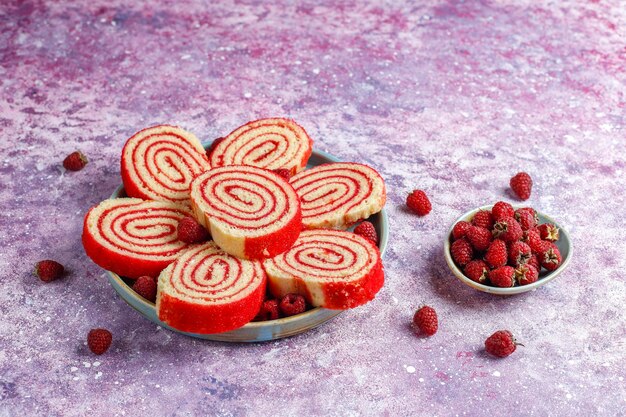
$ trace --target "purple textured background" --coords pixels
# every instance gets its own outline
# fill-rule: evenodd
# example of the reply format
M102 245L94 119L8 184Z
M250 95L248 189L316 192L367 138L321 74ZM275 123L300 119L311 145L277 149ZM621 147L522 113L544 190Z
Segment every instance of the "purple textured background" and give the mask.
M469 415L619 415L626 406L624 359L626 355L624 231L626 58L626 9L621 1L425 1L415 5L396 2L223 2L164 2L158 6L117 0L71 2L3 1L0 7L0 206L0 415L169 415L328 415L332 416ZM88 208L108 196L120 182L118 160L122 144L136 130L157 123L175 123L210 141L249 120L267 116L291 116L306 128L318 147L346 160L366 163L378 168L388 183L391 241L385 260L387 284L372 303L341 315L321 328L284 340L254 345L236 345L199 341L157 328L119 300L100 269L85 257L80 241L82 217ZM503 298L480 293L458 282L445 267L441 244L452 221L468 209L502 199L512 201L506 190L509 178L522 168L532 174L536 184L529 204L553 216L571 232L576 253L569 269L556 280L533 293ZM499 328L508 328L526 345L506 360L493 360L481 351L484 338ZM440 333L429 339L414 336L408 325L414 310L422 301L434 306L440 315ZM65 279L45 285L30 273L34 264L42 258L57 258L71 271ZM83 342L88 329L101 325L113 330L113 348L100 358L90 354ZM402 202L412 188L424 188L431 197L434 212L422 219L407 212ZM60 161L75 148L87 154L91 163L80 173L64 172Z

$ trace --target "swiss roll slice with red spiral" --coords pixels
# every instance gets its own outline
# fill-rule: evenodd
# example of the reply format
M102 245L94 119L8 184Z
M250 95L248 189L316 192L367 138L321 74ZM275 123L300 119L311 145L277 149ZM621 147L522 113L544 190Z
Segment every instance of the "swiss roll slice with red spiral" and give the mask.
M264 261L263 265L268 276L270 292L278 298L290 293L296 293L304 296L309 304L330 309L349 309L364 304L373 299L376 293L382 288L384 281L383 266L378 249L373 243L358 235L346 231L322 229L302 231L298 239L288 251L276 257Z
M82 242L87 255L98 265L119 275L135 279L144 275L157 277L161 271L177 258L189 245L177 239L177 224L183 217L193 215L189 209L174 203L151 201L132 198L107 199L89 210L84 220Z
M302 210L302 219L304 227L310 229L321 228L346 229L356 222L382 210L386 201L386 191L384 181L376 170L366 165L355 163L338 162L320 165L302 172L292 177L290 181L300 198Z
M198 176L191 184L191 193L192 209L197 220L209 231L216 244L226 252L234 256L245 259L262 259L275 256L289 249L297 238L302 228L300 203L296 192L284 178L273 172L252 166L234 165L214 168Z
M160 125L141 130L128 139L122 151L121 162L121 173L125 191L128 196L150 200L165 201L189 205L189 185L194 177L210 168L208 158L202 145L195 135L178 127L166 125Z
M223 251L212 241L204 244L194 245L163 271L158 278L156 309L160 320L181 331L202 334L219 333L239 328L252 320L258 312L264 299L266 287L266 275L260 262L240 259L232 256Z
M276 169L288 169L291 176L304 169L312 152L312 141L304 129L292 120L281 118L268 118L250 122L240 127L219 141L212 150L210 156L211 167L216 167L234 165L249 165L271 170Z

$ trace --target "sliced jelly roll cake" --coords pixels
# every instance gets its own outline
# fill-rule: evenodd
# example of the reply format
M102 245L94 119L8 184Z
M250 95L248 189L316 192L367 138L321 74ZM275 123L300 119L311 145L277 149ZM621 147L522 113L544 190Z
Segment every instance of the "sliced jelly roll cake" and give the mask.
M302 228L300 203L297 195L288 182L274 172L251 166L234 165L212 169L198 176L191 184L191 194L192 206L196 219L210 232L215 243L230 255L245 259L261 259L275 256L289 249L297 238Z
M384 281L383 265L377 247L365 238L346 231L319 229L303 231L291 249L275 258L265 260L263 265L268 276L270 293L279 298L291 292L303 295L311 305L332 309L347 309L361 305L373 299L376 293L382 288Z
M312 152L312 141L304 129L292 120L280 118L270 118L250 122L240 127L218 142L211 150L210 161L213 167L233 165L247 165L265 168L270 170L283 168L290 170L290 175L294 175L304 169Z
M366 165L355 163L345 163L332 163L320 165L302 172L291 178L290 182L300 197L304 227L310 229L319 228L346 229L356 222L382 210L386 201L386 193L384 181L377 171Z
M192 215L191 211L177 204L165 202L149 201L132 198L107 199L89 210L84 220L82 240L87 255L97 264L103 268L123 276L135 279L144 275L157 277L161 271L178 257L189 245L177 239L177 224L183 217Z
M163 271L158 278L158 288L156 306L159 319L180 331L204 334L224 332L238 328L251 321L258 312L265 296L266 284L266 275L259 261L250 261L237 258L227 254L212 242L199 245L194 245Z
M209 169L210 165L204 149L199 140L191 133L174 126L161 125L148 128L140 131L128 139L122 151L121 162L121 175L127 196L145 199L178 203L189 205L189 186L192 179L197 175Z

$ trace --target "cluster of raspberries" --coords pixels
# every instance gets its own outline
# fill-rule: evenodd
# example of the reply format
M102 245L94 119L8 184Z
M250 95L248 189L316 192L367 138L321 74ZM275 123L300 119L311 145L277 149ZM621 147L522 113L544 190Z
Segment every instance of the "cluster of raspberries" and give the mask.
M552 223L539 224L536 211L530 207L515 209L511 204L499 201L489 210L482 210L476 213L470 222L462 220L453 226L451 252L452 258L468 278L478 283L500 287L512 287L516 285L526 285L537 281L542 267L551 272L560 266L562 258L558 248L555 243L559 238L559 230Z

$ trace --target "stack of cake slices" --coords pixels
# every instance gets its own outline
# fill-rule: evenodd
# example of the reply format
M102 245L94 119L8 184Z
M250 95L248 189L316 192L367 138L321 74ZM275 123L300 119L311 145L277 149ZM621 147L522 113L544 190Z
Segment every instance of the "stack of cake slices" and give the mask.
M176 126L160 125L141 130L127 140L121 154L121 176L127 197L107 200L90 209L85 217L82 238L86 254L99 266L131 280L147 275L157 280L156 310L160 320L181 331L203 334L224 332L239 328L255 318L268 292L275 298L294 293L302 295L310 306L342 310L356 307L372 300L383 285L384 275L380 253L374 243L347 230L355 223L382 210L386 200L385 184L381 176L371 167L356 163L329 163L305 170L314 143L303 128L290 119L272 118L249 122L216 141L207 153L196 136ZM192 216L211 234L211 241L189 245L178 239L177 225L186 216ZM286 170L293 176L288 181L274 170Z

